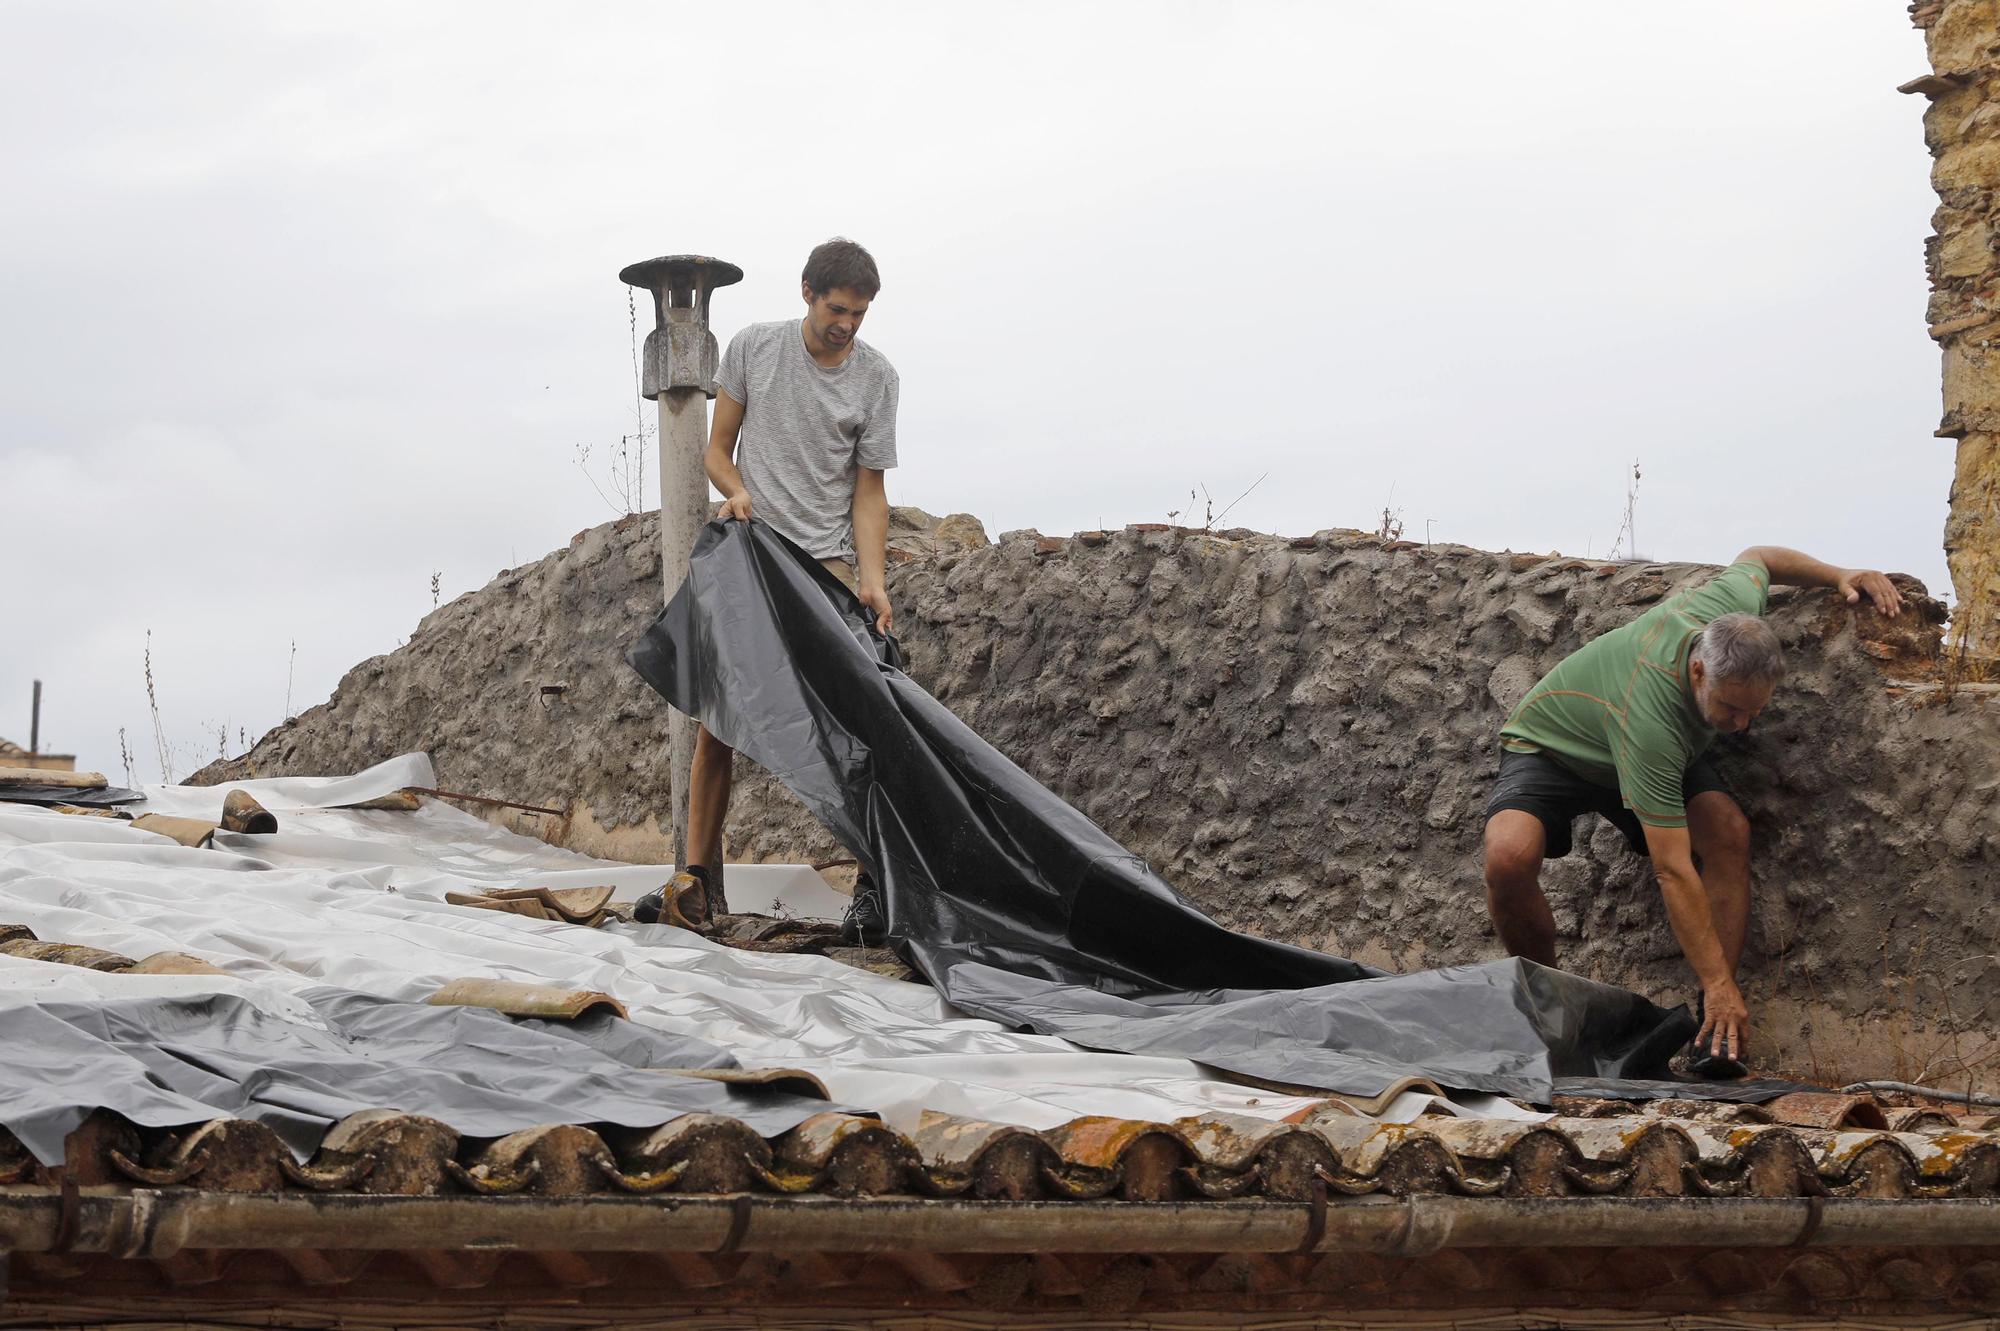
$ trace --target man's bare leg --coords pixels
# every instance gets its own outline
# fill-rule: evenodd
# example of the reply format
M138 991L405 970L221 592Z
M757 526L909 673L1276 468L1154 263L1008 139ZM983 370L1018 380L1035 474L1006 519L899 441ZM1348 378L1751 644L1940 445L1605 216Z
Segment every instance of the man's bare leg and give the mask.
M1736 974L1746 942L1751 896L1749 861L1751 825L1733 798L1719 791L1703 791L1687 803L1691 844L1700 864L1699 875L1709 902L1714 927L1732 977Z
M1486 824L1484 866L1488 911L1508 955L1522 957L1552 967L1556 966L1555 927L1552 912L1538 882L1546 841L1546 832L1538 816L1515 808L1496 813Z
M731 792L733 750L710 734L705 727L699 727L689 782L689 808L686 858L689 864L711 869L720 863L723 849L723 830Z

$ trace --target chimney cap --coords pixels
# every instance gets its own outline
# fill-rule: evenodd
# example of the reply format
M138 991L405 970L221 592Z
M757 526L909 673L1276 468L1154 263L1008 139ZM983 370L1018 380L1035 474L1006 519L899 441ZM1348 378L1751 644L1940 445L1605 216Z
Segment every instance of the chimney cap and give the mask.
M740 282L745 274L739 266L709 256L693 255L669 255L634 263L621 270L618 277L626 284L659 292L680 287L700 287L710 290Z

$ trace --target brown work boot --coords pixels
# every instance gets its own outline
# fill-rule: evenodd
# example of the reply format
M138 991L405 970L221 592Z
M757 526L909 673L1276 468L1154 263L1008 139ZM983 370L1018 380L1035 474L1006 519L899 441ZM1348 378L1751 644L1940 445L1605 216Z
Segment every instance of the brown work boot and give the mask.
M633 905L634 922L666 924L698 933L704 933L710 924L710 915L706 869L698 865L691 865L676 874L666 885L644 895Z

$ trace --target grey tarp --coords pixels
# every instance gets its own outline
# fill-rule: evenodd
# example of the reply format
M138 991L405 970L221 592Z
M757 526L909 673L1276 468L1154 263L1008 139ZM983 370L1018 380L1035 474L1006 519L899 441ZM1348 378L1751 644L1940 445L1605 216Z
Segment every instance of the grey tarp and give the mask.
M1349 960L1227 931L1183 899L1134 855L995 750L904 674L895 642L877 636L855 597L784 537L756 521L710 523L696 542L687 583L628 654L633 667L668 699L773 773L854 852L880 886L892 943L962 1010L1106 1050L1184 1057L1266 1081L1372 1096L1405 1075L1543 1102L1573 1077L1576 1089L1644 1097L1660 1093L1638 1079L1666 1077L1666 1058L1694 1034L1693 1018L1622 989L1516 959L1395 976ZM1766 1098L1778 1089L1737 1087L1730 1098Z
M0 1121L44 1165L62 1161L64 1138L94 1109L107 1108L142 1126L167 1128L231 1116L266 1123L304 1158L334 1122L364 1109L387 1109L436 1118L470 1137L495 1137L550 1122L652 1127L687 1113L713 1113L740 1119L761 1135L777 1135L833 1105L788 1093L673 1074L668 1068L734 1068L734 1058L700 1039L668 1034L601 1012L571 1023L514 1019L486 1009L392 1002L344 990L321 987L302 995L326 1025L324 1031L274 1015L235 995L0 1004L0 1048L7 1050L6 1076L0 1078Z

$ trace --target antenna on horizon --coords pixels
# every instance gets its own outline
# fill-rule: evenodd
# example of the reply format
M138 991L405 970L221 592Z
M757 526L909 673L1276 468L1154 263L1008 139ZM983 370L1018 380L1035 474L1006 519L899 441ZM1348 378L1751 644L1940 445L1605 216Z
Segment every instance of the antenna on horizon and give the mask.
M1625 558L1638 559L1635 530L1636 494L1641 477L1640 462L1636 458L1632 463L1630 476L1627 483L1624 512L1620 530L1612 545L1609 558L1618 559L1622 548Z

